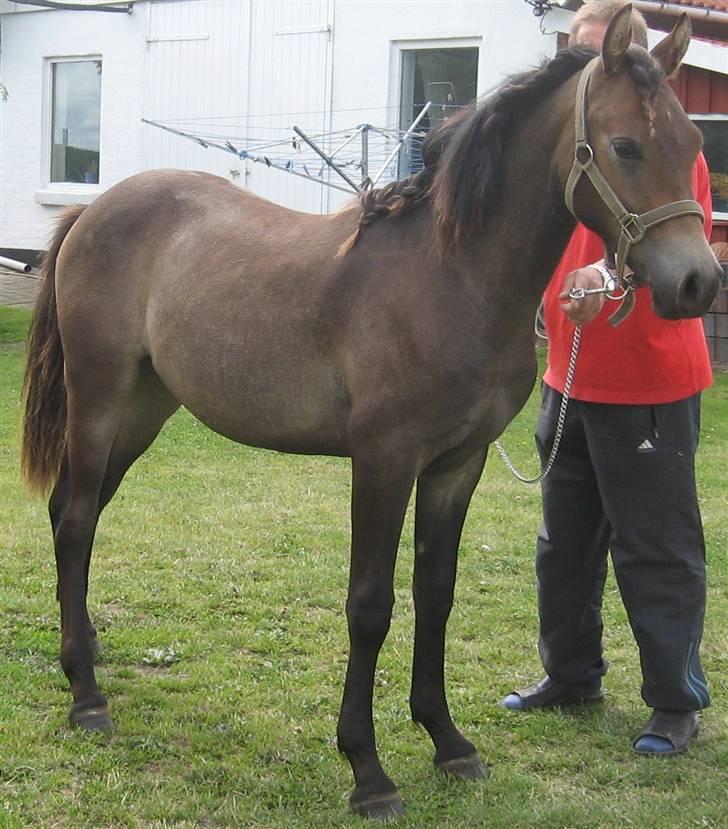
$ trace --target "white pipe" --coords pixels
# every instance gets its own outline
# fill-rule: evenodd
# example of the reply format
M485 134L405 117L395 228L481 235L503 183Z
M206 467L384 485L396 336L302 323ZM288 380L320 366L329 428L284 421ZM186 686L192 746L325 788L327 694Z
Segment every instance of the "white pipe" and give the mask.
M23 273L31 273L31 265L15 260L6 257L0 256L0 265Z
M660 0L632 0L633 7L643 13L655 13L676 16L687 14L689 18L702 21L721 23L728 23L728 13L714 9L700 8L693 6L686 6Z

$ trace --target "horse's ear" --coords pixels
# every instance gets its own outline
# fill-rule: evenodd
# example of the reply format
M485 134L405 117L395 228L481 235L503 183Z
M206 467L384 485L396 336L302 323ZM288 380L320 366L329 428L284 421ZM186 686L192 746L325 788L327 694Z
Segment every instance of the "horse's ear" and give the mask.
M690 21L687 14L683 13L668 36L663 39L651 52L652 57L662 68L666 76L670 77L678 68L689 46L692 31Z
M603 41L601 55L603 67L605 74L615 74L622 68L623 60L632 38L632 4L627 4L614 15L610 21Z

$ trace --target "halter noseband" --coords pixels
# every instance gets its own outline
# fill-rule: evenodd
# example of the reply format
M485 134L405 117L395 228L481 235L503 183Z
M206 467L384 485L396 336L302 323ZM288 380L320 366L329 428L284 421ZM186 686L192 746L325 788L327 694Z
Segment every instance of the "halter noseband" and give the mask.
M628 289L622 304L609 321L616 325L626 317L634 305L633 284L625 280L624 271L631 247L642 239L649 229L670 219L694 214L704 221L702 206L694 200L679 200L639 214L628 211L597 166L594 151L588 140L586 114L587 93L590 75L600 60L599 56L588 63L582 73L577 87L575 109L575 147L574 162L566 184L565 201L569 210L578 220L573 203L575 189L581 177L585 173L604 204L617 220L620 230L616 253L616 266L618 279Z

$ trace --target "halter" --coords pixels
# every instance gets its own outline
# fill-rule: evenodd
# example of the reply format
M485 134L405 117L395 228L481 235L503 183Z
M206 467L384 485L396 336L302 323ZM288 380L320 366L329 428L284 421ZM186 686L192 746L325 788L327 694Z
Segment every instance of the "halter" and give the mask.
M617 220L620 230L616 253L617 278L626 291L621 305L610 318L611 324L616 325L630 313L634 304L634 285L630 278L624 276L626 261L632 246L641 241L649 229L670 219L688 215L696 215L704 222L704 215L700 204L693 200L679 200L639 214L628 211L597 166L594 151L588 140L586 114L588 85L591 74L600 60L599 56L588 63L582 73L577 87L575 109L575 147L574 162L566 183L565 202L570 212L578 219L574 209L574 193L581 176L585 173L604 204Z

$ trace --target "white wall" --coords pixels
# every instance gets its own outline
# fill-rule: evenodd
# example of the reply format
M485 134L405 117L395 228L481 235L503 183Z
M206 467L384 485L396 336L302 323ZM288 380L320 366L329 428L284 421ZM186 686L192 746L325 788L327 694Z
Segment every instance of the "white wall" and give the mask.
M331 72L331 38L327 28L331 26L334 0L175 0L150 5L144 113L150 119L228 139L243 150L250 146L250 140L300 121L299 112L319 113L305 118L298 126L320 132L327 128ZM321 187L215 149L204 149L192 142L147 125L144 132L144 167L168 166L201 169L234 179L265 197L301 210L319 212L322 206Z
M399 48L430 39L471 38L480 46L478 88L481 93L501 81L506 74L533 65L556 48L554 38L542 36L529 7L521 0L195 0L138 0L131 15L95 12L51 11L0 14L2 33L0 79L10 91L8 100L0 103L0 246L42 248L59 207L37 203L43 190L42 154L44 58L99 53L103 59L100 189L140 170L162 166L202 169L232 178L266 197L295 208L316 212L335 208L346 196L321 186L211 148L206 150L190 141L142 124L141 117L196 125L213 133L220 122L228 132L233 128L242 148L265 127L297 125L315 134L368 122L377 125L395 122L399 83Z
M399 91L399 46L427 45L426 40L438 41L438 47L445 39L476 40L479 47L478 94L482 94L500 82L510 73L534 66L546 55L553 55L556 46L555 37L543 37L528 5L522 0L495 0L451 2L440 0L346 0L336 3L334 38L333 123L335 128L343 126L352 116L344 110L357 109L357 120L380 124L383 116L380 107L387 107L387 119L396 122ZM329 191L329 206L334 207L342 198L334 191Z
M49 11L6 14L0 17L2 32L2 51L0 55L0 77L8 92L8 99L0 104L0 247L42 248L51 232L52 220L61 208L37 203L46 184L42 161L42 138L47 118L43 110L48 98L44 93L48 57L100 55L103 61L101 103L100 187L105 188L140 170L142 165L140 120L142 113L144 52L144 16L137 13L130 15L80 11Z

